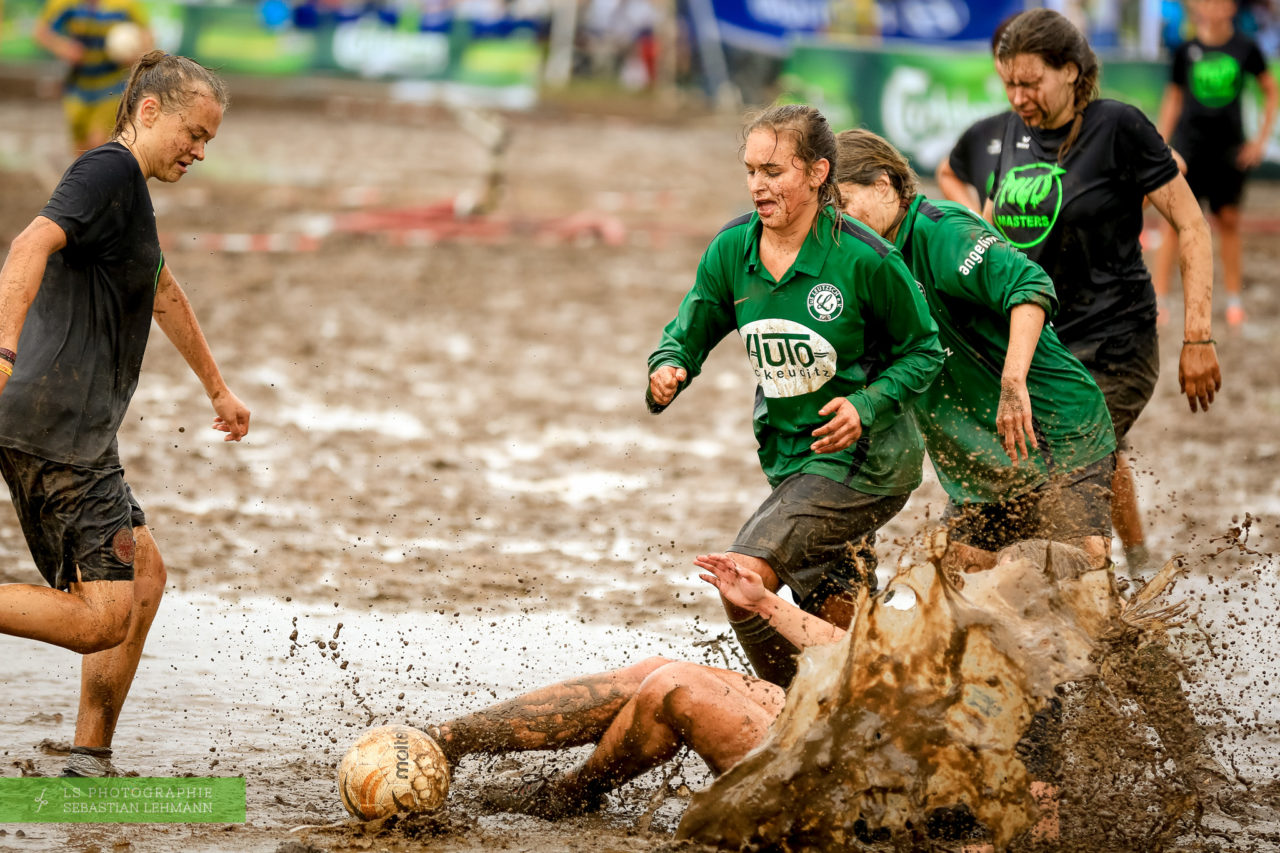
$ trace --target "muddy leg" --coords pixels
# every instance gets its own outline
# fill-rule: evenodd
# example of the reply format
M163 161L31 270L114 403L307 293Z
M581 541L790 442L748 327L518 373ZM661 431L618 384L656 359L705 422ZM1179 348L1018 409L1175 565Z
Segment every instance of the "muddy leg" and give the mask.
M790 684L796 673L796 660L800 651L774 629L761 616L739 608L722 599L722 603L729 618L729 622L753 669L758 676L784 688ZM730 552L733 559L741 566L759 574L766 588L776 592L780 585L779 579L767 561L753 556Z
M124 641L112 648L87 655L82 660L81 690L74 745L84 747L110 747L120 712L131 686L147 635L157 612L166 581L166 569L155 542L146 526L134 528L136 542L135 577L133 584L133 605Z
M735 764L760 743L784 703L784 690L771 683L733 672L689 663L670 663L655 670L644 681L634 698L625 704L584 764L552 783L557 794L578 799L595 798L674 756L683 745L698 753L717 776Z
M658 656L621 669L576 678L550 685L439 725L439 741L451 765L467 754L551 749L575 746L599 741L622 709L637 693L646 677L671 661Z

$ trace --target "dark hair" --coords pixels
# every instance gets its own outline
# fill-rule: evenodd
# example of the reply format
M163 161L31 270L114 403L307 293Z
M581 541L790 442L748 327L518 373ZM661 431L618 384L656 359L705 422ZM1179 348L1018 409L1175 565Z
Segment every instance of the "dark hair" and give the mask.
M1008 27L1020 13L1015 13L1004 18L993 31L990 42L991 53L995 56L1001 40Z
M205 94L202 88L207 87L209 95L225 110L229 104L229 96L225 85L219 77L198 63L186 57L168 54L161 50L152 50L145 54L134 64L119 105L111 138L118 139L127 129L133 129L134 111L145 96L155 96L166 113L191 105L196 97Z
M839 211L841 207L841 198L835 179L837 159L835 137L825 117L814 107L801 104L788 104L769 107L749 117L743 129L743 140L758 130L772 130L776 136L784 132L793 133L795 141L795 154L805 165L807 172L821 159L826 159L830 166L826 179L818 189L819 211L830 205Z
M1072 127L1058 154L1059 163L1078 136L1083 121L1082 112L1098 95L1099 64L1096 56L1081 31L1066 18L1055 11L1039 8L1019 14L1006 28L995 51L995 58L1003 63L1019 55L1036 55L1051 69L1060 70L1070 63L1077 66L1079 73L1074 85L1074 106L1075 114Z
M872 186L882 174L887 175L902 204L909 204L918 193L918 177L905 157L887 140L866 129L852 129L843 131L836 136L838 167L835 171L837 184L850 183L861 186Z

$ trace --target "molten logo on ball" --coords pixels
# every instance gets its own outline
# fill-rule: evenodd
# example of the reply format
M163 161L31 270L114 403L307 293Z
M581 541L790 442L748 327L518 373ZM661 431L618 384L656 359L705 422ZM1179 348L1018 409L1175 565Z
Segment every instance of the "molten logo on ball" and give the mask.
M338 786L342 803L349 813L360 820L373 820L387 817L398 812L426 812L439 808L447 796L449 784L449 765L437 743L427 734L409 726L393 725L370 729L358 738L343 757L338 768Z

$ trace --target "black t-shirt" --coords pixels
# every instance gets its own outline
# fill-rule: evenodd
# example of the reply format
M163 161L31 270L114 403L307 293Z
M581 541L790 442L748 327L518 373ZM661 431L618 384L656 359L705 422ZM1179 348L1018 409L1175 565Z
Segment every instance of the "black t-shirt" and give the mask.
M59 225L67 236L67 246L50 256L43 279L21 332L14 372L0 396L0 443L54 461L90 467L118 466L116 435L135 389L149 333L158 276L163 263L151 200L139 163L125 147L113 142L85 153L67 170L41 214Z
M1061 305L1054 324L1060 339L1075 350L1081 342L1103 341L1155 326L1156 299L1140 245L1144 196L1175 178L1179 172L1168 147L1150 121L1135 107L1112 100L1097 100L1084 109L1080 134L1059 164L1057 151L1070 132L1071 124L1052 130L1031 129L1016 115L1009 121L996 170L994 202L995 224L1007 240L1043 267L1053 280Z
M1196 39L1184 43L1174 52L1171 81L1183 91L1183 105L1173 136L1173 144L1181 153L1198 152L1233 154L1233 150L1245 141L1241 104L1241 97L1247 75L1258 76L1267 70L1265 57L1256 43L1244 35L1235 33L1224 45L1208 46Z
M964 131L949 155L949 165L956 175L965 182L976 187L983 205L990 196L995 167L999 158L1006 125L1012 113L1007 111L981 119Z

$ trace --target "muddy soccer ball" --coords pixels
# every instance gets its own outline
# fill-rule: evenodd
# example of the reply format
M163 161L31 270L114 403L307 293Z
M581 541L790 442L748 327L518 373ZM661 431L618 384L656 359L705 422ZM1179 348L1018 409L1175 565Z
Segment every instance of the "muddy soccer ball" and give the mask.
M349 813L361 820L382 819L398 812L427 812L439 808L446 798L449 785L449 769L447 760L437 743L426 733L405 725L390 725L371 729L362 734L347 751L338 766L338 786L342 803Z
M133 23L123 22L113 26L108 30L105 41L105 50L109 58L114 62L120 65L131 65L142 55L146 40L145 33L142 28Z

